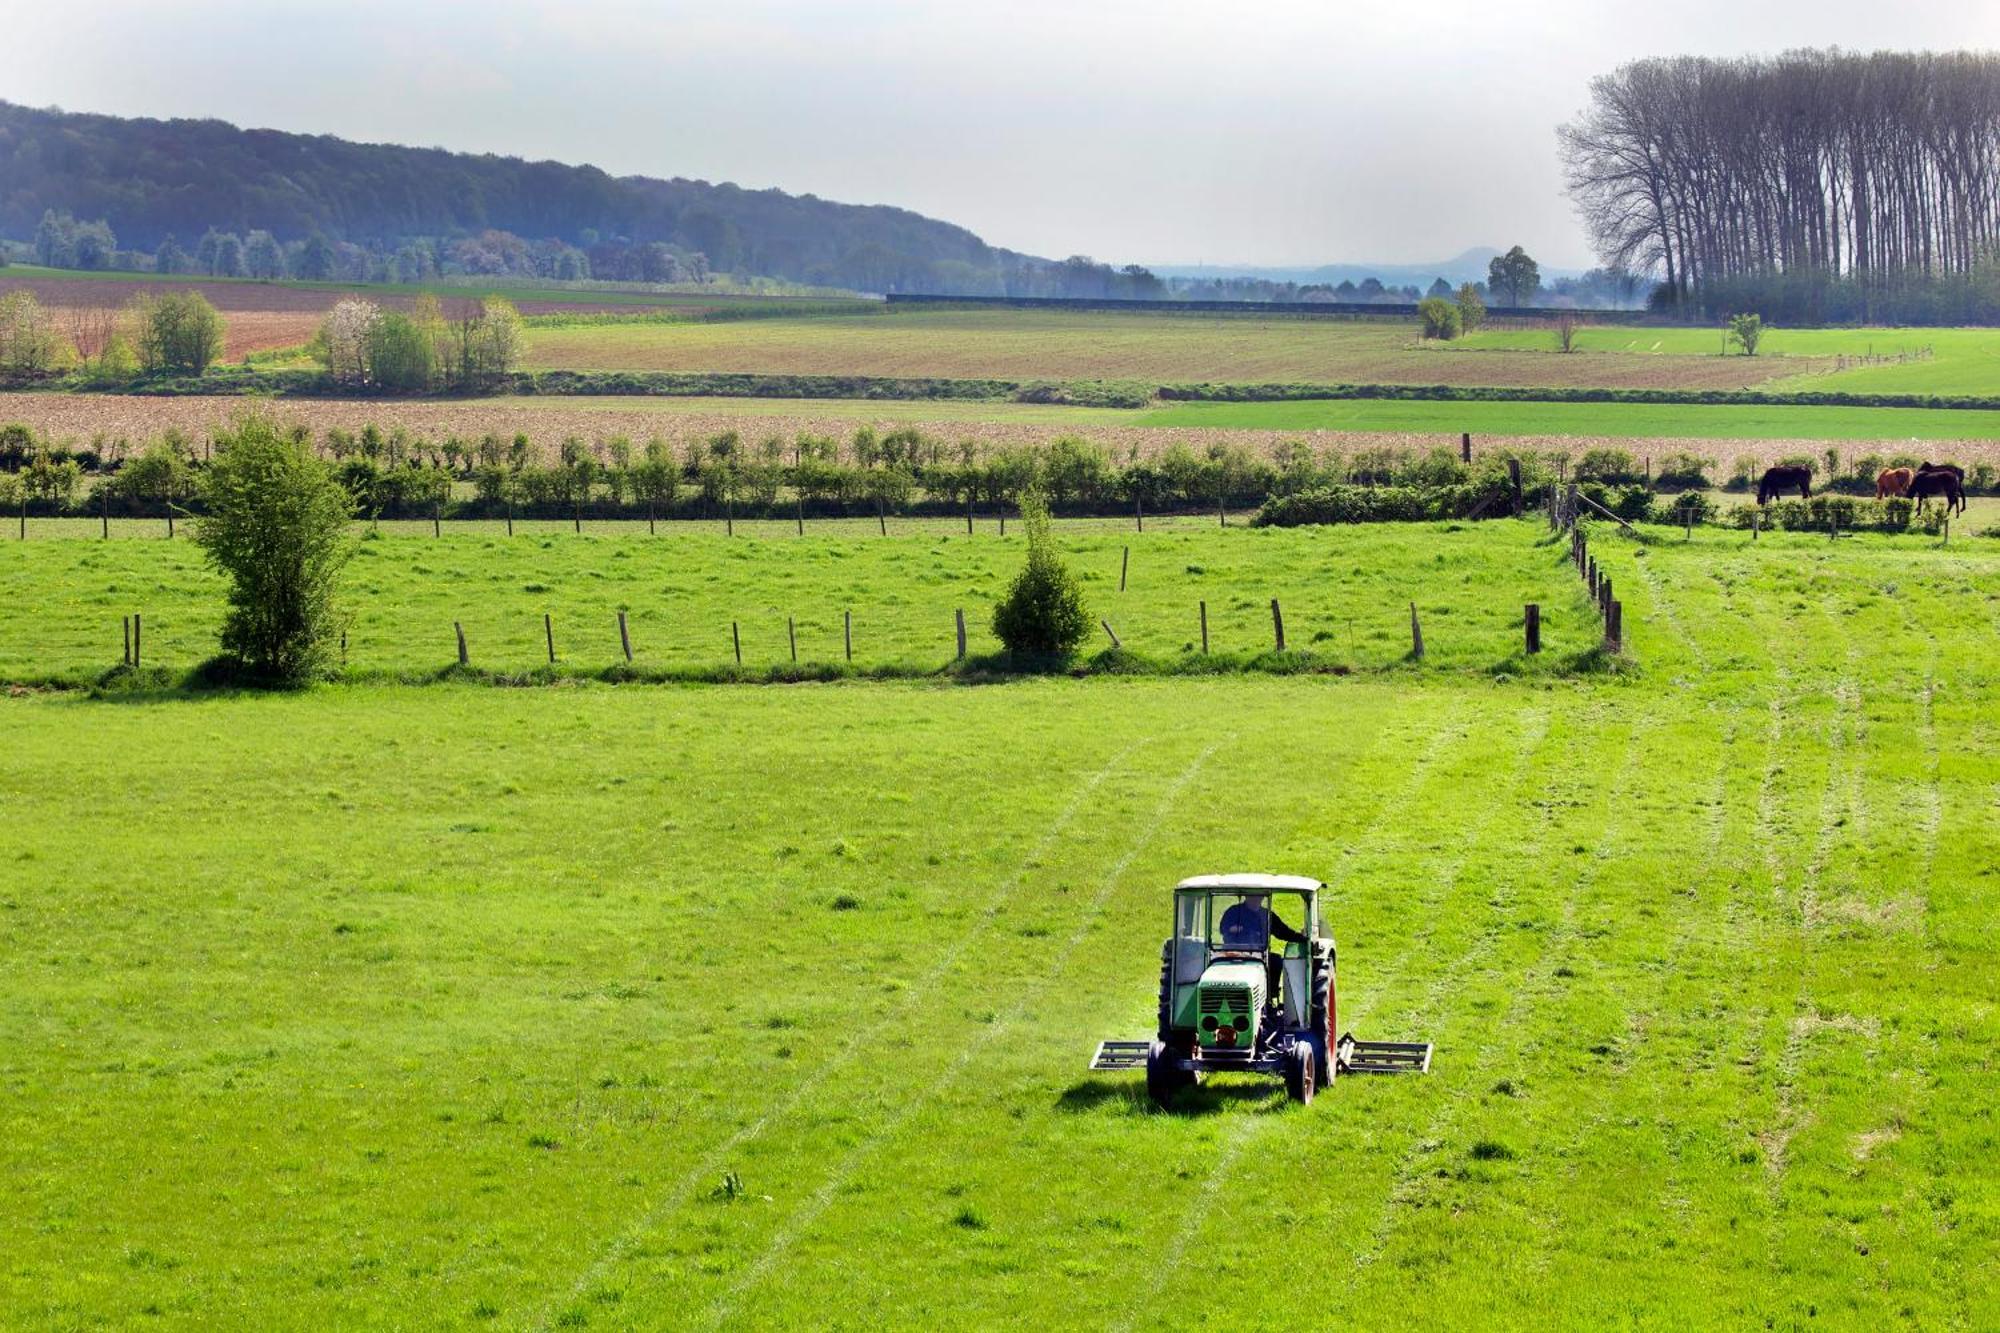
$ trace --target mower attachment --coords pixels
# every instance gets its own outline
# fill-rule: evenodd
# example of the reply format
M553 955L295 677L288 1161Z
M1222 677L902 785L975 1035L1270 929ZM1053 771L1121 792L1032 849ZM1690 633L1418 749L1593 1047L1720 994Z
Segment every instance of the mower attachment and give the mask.
M1427 1042L1390 1042L1357 1040L1350 1034L1343 1034L1337 1043L1336 1051L1338 1072L1355 1074L1370 1073L1390 1074L1408 1072L1427 1073L1432 1053L1432 1044Z
M1101 1043L1089 1066L1091 1070L1117 1070L1145 1068L1152 1043L1148 1041L1116 1040L1106 1040Z

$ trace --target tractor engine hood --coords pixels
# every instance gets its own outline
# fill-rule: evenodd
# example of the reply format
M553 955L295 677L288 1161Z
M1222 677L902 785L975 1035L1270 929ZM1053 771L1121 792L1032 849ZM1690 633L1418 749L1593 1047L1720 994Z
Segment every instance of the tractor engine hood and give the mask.
M1265 1002L1266 972L1262 962L1226 958L1208 964L1197 987L1195 1022L1198 1043L1201 1047L1222 1050L1248 1050L1255 1045L1259 1018Z

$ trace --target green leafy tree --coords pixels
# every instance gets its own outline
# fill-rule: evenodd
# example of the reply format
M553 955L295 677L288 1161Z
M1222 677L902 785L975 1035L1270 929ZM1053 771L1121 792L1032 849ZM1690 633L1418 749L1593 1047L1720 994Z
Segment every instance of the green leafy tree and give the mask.
M1022 520L1028 543L1028 560L993 613L993 629L1011 654L1031 658L1058 658L1070 655L1088 634L1089 618L1079 582L1055 551L1047 503L1040 490L1032 489L1021 495Z
M1489 292L1498 303L1510 306L1521 306L1531 303L1540 286L1539 266L1520 246L1516 245L1502 255L1496 256L1490 261L1487 286Z
M1729 338L1743 348L1744 355L1754 357L1765 328L1760 315L1753 313L1731 315L1729 322Z
M125 493L138 500L172 502L190 492L190 471L185 451L175 439L156 441L137 458L128 462L118 474L118 484Z
M1458 336L1461 330L1461 318L1458 306L1438 296L1431 296L1418 303L1418 309L1423 339L1449 340Z
M382 313L368 326L365 345L368 379L381 387L408 392L421 392L431 388L436 377L436 356L435 343L427 330L407 315L392 311Z
M245 417L217 440L218 451L204 473L202 490L207 512L194 533L210 562L230 580L229 605L221 635L222 649L258 677L278 683L302 683L328 674L345 617L336 604L340 575L353 550L348 528L353 512L353 499L303 437L287 433L268 417Z
M1457 290L1455 300L1459 312L1461 332L1468 335L1476 331L1486 318L1487 308L1478 288L1474 283L1463 283Z
M148 372L168 372L199 375L219 356L223 344L224 324L217 310L198 292L186 291L150 294L139 297L132 303L139 363Z

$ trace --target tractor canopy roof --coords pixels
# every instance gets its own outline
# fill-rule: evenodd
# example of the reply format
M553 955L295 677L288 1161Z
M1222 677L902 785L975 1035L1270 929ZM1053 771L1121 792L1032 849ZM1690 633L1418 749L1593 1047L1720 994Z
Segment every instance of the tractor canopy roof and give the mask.
M1190 877L1177 884L1175 892L1208 891L1259 892L1277 892L1315 895L1323 886L1320 881L1302 876L1259 873L1233 873Z

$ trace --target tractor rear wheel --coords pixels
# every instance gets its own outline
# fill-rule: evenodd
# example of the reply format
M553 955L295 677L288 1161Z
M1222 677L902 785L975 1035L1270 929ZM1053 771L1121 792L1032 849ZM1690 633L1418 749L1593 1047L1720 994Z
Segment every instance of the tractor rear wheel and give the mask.
M1290 1100L1304 1104L1310 1104L1315 1094L1318 1057L1312 1042L1306 1039L1300 1039L1293 1042L1284 1059L1283 1070L1287 1095Z
M1309 1026L1317 1048L1318 1058L1316 1073L1318 1083L1324 1087L1332 1082L1336 1071L1334 1054L1336 1050L1335 1026L1337 1000L1334 989L1333 964L1329 961L1314 968Z

